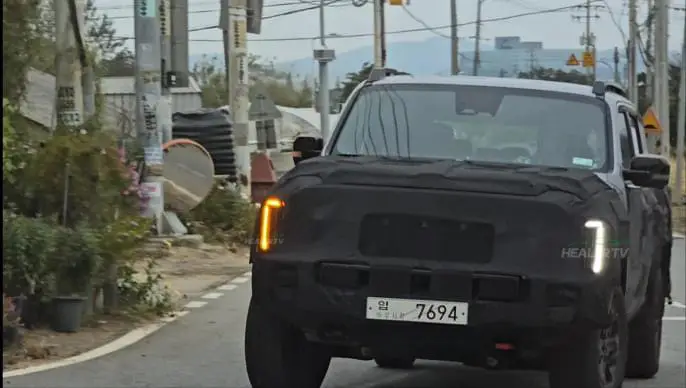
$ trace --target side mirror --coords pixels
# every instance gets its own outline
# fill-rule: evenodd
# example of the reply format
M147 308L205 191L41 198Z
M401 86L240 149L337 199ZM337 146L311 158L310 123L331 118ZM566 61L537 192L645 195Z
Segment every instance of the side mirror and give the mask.
M300 162L307 159L315 157L320 156L323 149L323 138L307 137L297 137L293 143L293 158L294 164L298 164Z
M671 165L667 159L658 155L639 155L631 159L630 168L623 171L624 179L630 181L637 186L650 188L663 189L669 182Z

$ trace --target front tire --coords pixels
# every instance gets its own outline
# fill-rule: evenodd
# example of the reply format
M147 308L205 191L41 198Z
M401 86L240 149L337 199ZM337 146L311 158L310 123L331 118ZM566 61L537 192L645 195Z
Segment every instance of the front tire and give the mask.
M410 369L414 366L415 358L411 357L380 357L374 359L378 367L388 369Z
M308 341L301 331L289 325L262 307L252 298L248 311L245 334L245 358L248 377L253 388L320 388L328 370L331 359L331 355L324 346Z
M627 377L645 379L654 377L659 369L661 348L662 320L664 313L664 306L663 283L661 270L657 269L653 273L644 305L639 313L629 325L629 348L627 364Z
M624 295L618 287L613 293L611 303L612 324L605 328L592 330L582 335L551 354L551 364L549 368L549 379L551 388L621 388L625 373L628 336L628 325L624 300Z

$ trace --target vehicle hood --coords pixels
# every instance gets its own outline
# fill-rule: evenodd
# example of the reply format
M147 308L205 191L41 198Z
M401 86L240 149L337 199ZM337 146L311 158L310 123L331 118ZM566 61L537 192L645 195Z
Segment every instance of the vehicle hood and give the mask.
M280 180L279 185L284 185L298 177L318 177L322 184L372 186L444 190L524 196L537 196L550 191L564 192L583 202L602 193L615 192L593 172L584 170L513 165L454 161L419 161L369 157L342 157L330 156L311 159L300 163Z

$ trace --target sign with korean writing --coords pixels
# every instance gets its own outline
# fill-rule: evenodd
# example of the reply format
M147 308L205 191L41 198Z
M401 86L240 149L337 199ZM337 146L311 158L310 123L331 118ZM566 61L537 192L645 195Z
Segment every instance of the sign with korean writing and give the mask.
M153 146L149 147L144 147L144 158L146 165L151 166L156 166L163 165L163 151L161 147L157 146Z
M152 18L156 17L157 13L157 7L156 0L138 0L138 11L140 16Z
M594 53L589 51L587 51L583 53L583 67L587 68L590 67L594 67L595 65L595 60Z

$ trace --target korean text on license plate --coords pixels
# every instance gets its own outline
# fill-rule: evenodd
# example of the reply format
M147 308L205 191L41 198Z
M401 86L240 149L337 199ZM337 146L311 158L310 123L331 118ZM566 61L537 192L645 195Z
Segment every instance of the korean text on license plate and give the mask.
M466 325L468 321L468 303L410 299L367 297L366 319L375 320L398 321L407 322L430 323L457 325Z

